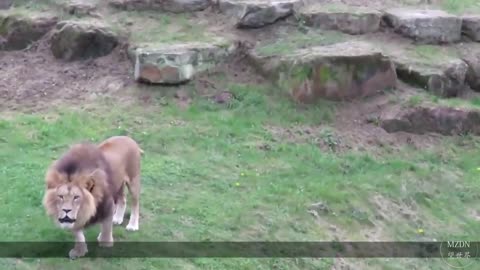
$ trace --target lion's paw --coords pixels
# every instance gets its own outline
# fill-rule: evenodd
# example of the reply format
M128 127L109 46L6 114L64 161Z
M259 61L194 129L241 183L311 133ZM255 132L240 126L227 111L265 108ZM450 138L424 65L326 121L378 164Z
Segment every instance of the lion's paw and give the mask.
M69 258L73 260L77 258L85 256L88 251L86 248L74 248L70 250L69 254Z
M138 231L139 227L138 224L129 224L126 226L126 230L129 231Z
M119 218L119 217L114 216L113 220L113 224L118 225L122 224L123 222L123 217Z

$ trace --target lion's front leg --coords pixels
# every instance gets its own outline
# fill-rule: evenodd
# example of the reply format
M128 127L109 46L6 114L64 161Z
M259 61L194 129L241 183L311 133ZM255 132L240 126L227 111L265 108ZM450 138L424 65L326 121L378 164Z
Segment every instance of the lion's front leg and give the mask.
M112 233L113 227L113 215L109 215L101 224L101 231L98 236L97 239L99 242L99 246L104 247L112 247L113 245L113 231Z
M73 232L75 239L75 244L74 248L70 250L69 255L70 259L75 259L79 257L83 257L88 252L87 245L85 241L85 237L82 230L77 230L79 231L73 231Z

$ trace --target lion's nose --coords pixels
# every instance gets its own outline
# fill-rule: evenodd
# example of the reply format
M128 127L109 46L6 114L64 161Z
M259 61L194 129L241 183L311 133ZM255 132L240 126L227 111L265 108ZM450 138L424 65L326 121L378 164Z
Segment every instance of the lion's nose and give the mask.
M72 210L70 209L64 209L62 210L66 213L68 213Z

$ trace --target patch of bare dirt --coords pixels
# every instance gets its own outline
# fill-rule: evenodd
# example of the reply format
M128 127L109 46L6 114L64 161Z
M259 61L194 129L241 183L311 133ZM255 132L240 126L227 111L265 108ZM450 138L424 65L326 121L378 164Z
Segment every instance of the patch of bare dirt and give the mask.
M87 100L106 95L113 95L122 91L131 80L132 67L126 56L124 48L118 47L110 55L92 60L69 62L65 62L55 59L51 53L44 39L35 46L25 51L0 51L0 111L17 110L30 112L50 107L60 101L64 103L80 104Z

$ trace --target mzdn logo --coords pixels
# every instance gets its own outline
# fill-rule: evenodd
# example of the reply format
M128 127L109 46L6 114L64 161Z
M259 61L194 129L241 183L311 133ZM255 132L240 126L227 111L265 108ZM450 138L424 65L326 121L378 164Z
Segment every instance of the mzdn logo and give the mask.
M451 267L457 269L465 269L473 264L478 254L478 243L473 242L469 241L449 241L441 243L440 250L441 256L445 263Z

